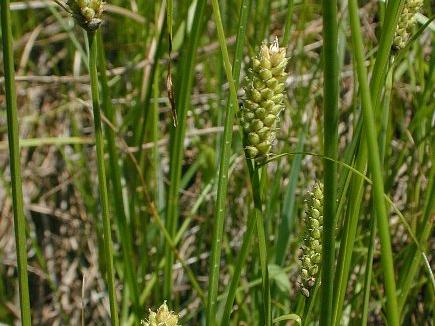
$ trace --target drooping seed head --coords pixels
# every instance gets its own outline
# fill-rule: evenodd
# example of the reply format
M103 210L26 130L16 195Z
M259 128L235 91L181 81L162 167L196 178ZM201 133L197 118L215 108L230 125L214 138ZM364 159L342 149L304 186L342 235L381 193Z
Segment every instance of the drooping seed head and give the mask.
M247 157L253 159L258 163L264 162L270 154L270 150L276 134L275 132L279 114L284 108L283 102L285 86L284 82L287 75L285 70L288 60L286 56L285 48L280 48L276 38L270 45L264 44L260 47L258 55L251 62L251 66L248 70L244 88L246 95L243 106L240 111L240 121L244 130L245 146L245 153Z
M317 182L311 191L306 194L306 209L304 219L304 234L303 245L301 246L302 252L300 259L300 263L301 291L304 296L309 297L310 289L314 284L319 270L319 265L321 261L322 245L323 217L323 183Z

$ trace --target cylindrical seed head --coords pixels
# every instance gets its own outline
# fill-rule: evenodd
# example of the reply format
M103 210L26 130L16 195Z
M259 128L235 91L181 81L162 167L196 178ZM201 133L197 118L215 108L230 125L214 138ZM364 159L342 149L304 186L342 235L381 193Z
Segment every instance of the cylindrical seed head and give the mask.
M245 138L245 151L248 157L254 159L258 163L262 163L269 157L270 153L271 145L275 138L276 123L278 120L278 116L284 107L283 103L285 86L283 82L287 75L285 70L288 60L285 55L285 48L280 48L276 38L268 47L265 43L261 46L257 57L253 58L251 62L251 67L248 71L245 89L246 97L244 104L240 111L240 116ZM248 112L255 112L255 119L250 120L246 118ZM255 137L249 133L256 133L259 138ZM246 124L251 125L246 129ZM262 140L257 142L258 138ZM256 147L256 151L252 150Z
M309 297L309 290L314 284L320 267L322 248L322 244L323 216L323 187L322 183L318 182L314 186L311 192L308 192L306 196L306 209L304 219L304 225L305 227L303 243L301 247L302 251L300 275L302 280L301 291L305 296Z

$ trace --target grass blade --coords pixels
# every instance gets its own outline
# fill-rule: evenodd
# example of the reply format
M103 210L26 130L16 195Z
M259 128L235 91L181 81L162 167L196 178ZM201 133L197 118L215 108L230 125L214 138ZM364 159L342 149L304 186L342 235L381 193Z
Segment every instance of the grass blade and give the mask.
M131 235L128 228L123 199L121 180L121 170L119 164L119 156L115 140L115 132L110 126L106 124L105 133L107 140L107 146L109 157L109 177L112 184L114 209L116 224L119 230L120 239L126 276L127 285L136 314L140 317L139 296L136 283L137 282L133 264L133 252ZM115 124L115 112L111 103L110 92L106 71L106 60L103 45L102 35L99 31L97 34L99 67L101 82L102 109L110 123Z
M354 48L355 62L360 88L364 121L366 129L366 139L369 152L369 167L373 177L373 196L376 215L381 243L381 256L385 280L385 288L387 300L387 312L389 324L394 325L399 325L399 315L397 303L395 278L394 277L394 268L391 247L388 218L384 197L384 189L381 163L374 115L367 76L367 72L364 65L364 57L362 36L360 26L358 12L358 8L356 0L349 0L349 14L351 23L352 39L352 43Z
M104 246L107 274L106 278L109 296L112 326L118 326L119 322L117 308L115 285L115 280L113 262L113 248L111 236L111 228L109 202L108 196L105 166L104 149L103 132L102 128L99 98L97 67L97 49L98 45L95 32L88 32L89 50L89 67L91 82L92 105L94 116L95 138L97 157L97 165L99 186L100 198L102 207L102 211L104 242Z
M325 155L333 159L337 159L338 155L338 120L339 116L338 105L338 57L337 48L338 38L337 15L337 0L328 1L324 0L323 5L324 41L323 55L324 61L324 151ZM324 160L324 217L321 280L322 278L320 325L330 325L332 318L332 305L335 251L336 204L337 171L336 164L328 160Z
M210 264L211 268L209 282L209 288L206 315L207 321L206 325L215 325L215 314L217 302L219 273L222 242L222 237L224 225L226 194L227 194L229 161L231 153L232 133L235 111L238 106L236 89L238 84L238 78L233 78L239 76L241 62L240 58L234 61L233 71L232 69L226 44L225 36L220 13L219 5L217 0L212 0L213 11L213 15L218 34L220 49L221 49L226 77L228 81L230 89L230 96L228 101L224 126L223 143L222 142L219 168L217 193L215 211L215 223L213 233L211 257ZM242 10L247 12L247 2L242 2ZM244 31L239 29L240 34ZM244 25L240 23L239 27Z
M198 46L199 36L202 31L203 21L203 13L206 1L204 0L199 0L197 5L187 50L185 54L183 63L179 88L179 94L176 101L178 125L172 135L171 157L170 168L170 184L168 192L167 207L167 215L166 227L171 237L174 238L178 222L179 188L184 148L184 141L186 126L186 119L188 108L190 105L190 93L192 88L193 78L193 72L196 55L196 50ZM174 255L169 243L165 243L165 250L164 248L166 262L164 270L164 284L163 295L166 300L170 300L171 296L172 282L172 266L174 259Z
M9 7L9 0L3 0L1 3L1 26L3 45L3 53L5 80L6 99L9 153L13 206L15 241L16 246L17 258L19 293L21 317L21 324L27 326L31 326L31 315L27 269L26 223L24 213L24 208L20 164L20 151L17 108L15 84L15 76L12 39L11 23Z

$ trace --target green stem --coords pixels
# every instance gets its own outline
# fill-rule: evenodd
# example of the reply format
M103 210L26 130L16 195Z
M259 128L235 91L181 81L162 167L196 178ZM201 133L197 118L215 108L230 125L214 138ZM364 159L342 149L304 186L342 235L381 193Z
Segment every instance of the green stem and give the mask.
M248 252L250 244L255 227L255 221L251 218L248 222L247 229L244 236L241 250L239 254L226 299L221 325L225 325L229 324L232 306L235 298L236 292L242 269L244 265ZM237 85L240 75L241 59L243 54L244 36L245 35L248 18L249 7L252 1L253 0L243 0L241 4L239 20L238 33L236 39L235 51L232 75L235 82ZM231 109L228 107L233 105L231 100L227 100L227 112Z
M381 95L381 91L383 87L389 60L390 60L390 55L391 47L396 29L398 19L402 4L405 0L396 0L394 1L389 1L385 11L388 13L385 17L382 27L382 31L375 63L372 74L372 78L370 84L370 91L372 102L372 106L376 112L378 107Z
M287 12L284 30L284 34L283 38L282 45L287 48L290 36L290 32L292 24L292 20L294 4L294 0L288 0L287 8Z
M115 288L115 282L113 262L113 251L111 235L111 228L109 206L105 169L104 148L103 134L100 109L97 68L97 49L98 45L95 32L88 32L89 52L89 65L92 99L92 103L94 118L95 138L97 157L97 164L99 187L100 197L102 208L103 229L105 258L107 271L106 277L109 296L112 326L119 326Z
M370 153L368 159L369 163L369 167L373 177L373 196L377 222L378 226L381 243L381 259L384 273L388 320L390 325L399 325L399 313L397 303L395 278L390 236L388 216L384 199L384 189L381 162L377 138L377 134L371 96L367 76L367 72L364 63L364 54L362 37L359 20L357 0L349 0L349 16L350 16L352 40L354 51L356 68L360 87L363 115L363 119L366 131L366 138L368 149Z
M428 184L426 201L424 207L422 221L417 236L423 246L427 246L427 242L432 230L433 224L430 217L433 216L435 201L435 165L432 165L429 177L429 184ZM418 252L418 248L414 243L404 261L409 262L409 267L405 268L404 276L399 284L401 289L399 297L399 309L401 310L404 306L408 295L411 288L412 282L417 272L418 272L422 257Z
M230 87L230 96L227 104L225 121L224 125L223 142L221 149L218 183L215 211L215 226L213 232L212 249L210 263L210 273L208 299L206 315L207 320L206 325L215 325L215 314L217 301L220 260L221 254L225 212L225 206L228 182L228 174L229 162L231 151L232 133L235 111L238 106L236 88L238 84L238 77L240 73L241 59L240 55L235 57L233 71L232 70L220 13L219 5L217 0L212 0L213 14L218 34L219 42L222 54L226 76ZM239 46L243 44L242 37L247 24L239 24L238 38L240 41ZM248 5L246 1L242 1L241 15L247 11Z
M339 116L338 103L338 60L337 45L338 41L337 14L337 0L331 0L327 1L323 0L323 7L324 37L324 48L323 50L324 62L324 151L325 155L335 160L338 156L338 120ZM332 305L334 269L335 245L336 209L336 187L337 171L336 164L332 161L324 160L324 215L323 238L322 267L321 311L320 316L320 325L330 325L332 318Z
M166 228L173 239L176 232L178 221L180 183L182 163L184 152L184 140L185 136L187 112L190 105L190 95L193 83L194 69L194 65L196 58L196 51L199 41L199 36L202 31L203 21L203 14L206 0L199 0L197 5L187 50L180 64L181 67L179 89L176 100L178 125L171 135L170 176L170 184L168 192ZM164 282L163 295L166 300L171 300L172 284L172 271L174 259L174 252L166 241L164 250L165 254Z
M272 322L271 300L270 287L268 268L267 240L266 237L262 209L261 190L259 170L259 166L254 166L253 171L249 162L248 166L250 170L253 193L255 210L255 217L257 228L260 262L262 277L262 288L265 326L271 326ZM263 173L263 179L265 176ZM266 169L264 169L265 174Z
M363 307L362 312L361 325L367 325L370 298L371 286L373 260L375 247L376 225L376 216L373 216L370 222L370 234L369 243L366 262L365 269L364 281L363 300Z
M401 311L405 303L411 287L414 278L419 269L422 257L418 253L418 248L416 245L412 245L406 256L404 261L408 262L408 267L402 270L399 278L398 285L400 290L400 294L398 299L399 303L399 310ZM433 224L431 217L433 214L435 203L435 164L432 164L430 174L428 179L429 183L427 186L427 193L423 211L423 217L417 232L417 236L421 243L425 246L428 238L431 234ZM430 70L428 73L428 82L421 97L420 107L415 116L411 124L412 125L416 122L420 129L423 124L422 119L417 117L431 104L425 104L430 102L429 98L432 93L433 85L435 81L435 52L433 51L430 60ZM432 157L432 162L435 162L435 155L432 147L429 155ZM431 145L435 144L435 137L432 133L432 137L428 140ZM424 146L423 144L419 146Z
M337 264L337 271L335 279L335 290L333 298L333 314L332 325L340 325L341 319L342 308L347 286L352 256L360 213L363 191L364 178L357 176L353 176L349 196L349 205L344 227L344 234L341 240ZM364 144L360 144L361 150L358 156L355 168L359 171L364 171L367 163L367 147L365 143Z
M231 280L230 285L226 299L224 309L223 315L220 325L229 325L230 323L231 310L233 306L234 301L238 287L239 282L241 273L245 263L255 228L256 222L255 218L249 218L247 226L247 230L245 232L241 248L236 260L236 265Z
M107 146L108 150L110 171L109 176L112 184L115 215L118 228L123 255L127 284L129 288L129 293L136 313L139 317L141 314L139 304L139 296L136 281L136 277L133 265L133 252L131 235L128 228L123 198L121 179L121 170L119 164L119 155L116 147L115 132L108 124L105 129L105 133L107 140ZM106 71L106 61L103 44L102 35L99 31L97 36L98 48L99 67L101 80L102 102L102 109L110 123L115 123L115 112L111 103L110 92Z
M3 57L4 63L5 87L9 150L13 207L15 239L16 245L18 274L20 306L21 314L21 324L27 326L31 326L31 314L27 268L26 227L26 223L24 213L24 208L21 175L20 168L20 152L17 107L15 85L15 72L14 68L12 39L11 22L9 7L9 0L3 0L1 3L1 26L3 45Z

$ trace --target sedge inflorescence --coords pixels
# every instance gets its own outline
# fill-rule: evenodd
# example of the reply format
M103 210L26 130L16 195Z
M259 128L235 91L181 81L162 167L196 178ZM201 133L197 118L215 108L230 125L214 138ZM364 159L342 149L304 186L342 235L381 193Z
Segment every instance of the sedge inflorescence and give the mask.
M302 248L302 255L300 258L301 291L304 296L309 297L309 290L315 283L317 275L318 274L321 260L322 244L323 218L323 183L317 182L311 191L306 194L306 210L304 220L304 226L305 230Z
M394 47L397 49L401 49L405 47L407 42L409 39L416 21L416 15L421 9L423 5L423 0L406 0L401 14L398 21L396 30L394 38Z
M68 6L72 15L79 25L86 30L91 32L98 29L102 22L102 16L104 9L104 5L105 3L101 0L68 0L67 3Z
M149 315L147 320L140 323L144 326L178 326L178 315L168 309L166 302L166 301L158 308L159 309L155 312L149 309Z
M288 60L285 48L280 48L277 38L269 46L263 43L257 56L253 58L246 79L246 85L244 88L246 94L246 98L240 111L240 120L244 135L245 151L247 157L254 160L258 163L264 162L270 154L272 144L276 137L276 126L280 113L284 107L283 103L284 99L285 81L287 75L285 71Z

